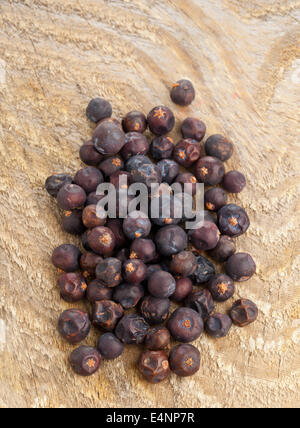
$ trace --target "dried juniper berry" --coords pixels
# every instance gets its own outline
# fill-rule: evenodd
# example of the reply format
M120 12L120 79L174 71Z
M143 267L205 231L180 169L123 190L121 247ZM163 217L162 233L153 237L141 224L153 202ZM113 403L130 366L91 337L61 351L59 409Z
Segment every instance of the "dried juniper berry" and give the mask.
M248 280L255 274L256 270L256 265L253 259L250 254L244 253L236 253L229 258L226 263L226 272L234 281L239 282L243 282Z
M119 219L109 219L107 223L107 227L112 231L115 237L116 243L116 248L124 248L128 246L128 240L125 235L123 231L123 221Z
M86 193L83 188L75 184L65 184L59 191L57 195L57 201L60 208L64 210L69 211L83 207L85 203L86 199Z
M98 263L102 262L102 257L92 252L88 252L86 253L81 255L80 260L80 266L84 273L87 273L93 275L95 274L95 270Z
M123 317L119 322L116 328L115 333L117 337L121 341L126 344L142 344L149 329L149 325L144 319L144 318L136 314L128 314Z
M227 195L225 191L223 189L216 187L217 188L212 188L206 191L204 195L204 200L206 209L212 211L216 212L221 208L227 204Z
M143 239L139 238L141 239L135 239L132 243L130 247L130 259L138 259L142 260L145 264L152 262L156 257L156 247L154 243L151 239Z
M175 292L176 286L176 282L174 278L170 273L163 271L158 271L151 276L148 281L148 290L151 295L158 298L167 298L171 296Z
M210 292L214 300L218 302L223 302L229 299L234 295L235 291L235 287L234 283L231 278L227 275L223 274L218 274L211 278L211 279L208 284L208 289Z
M231 318L227 315L225 314L215 313L208 318L205 324L205 330L208 335L214 338L222 338L226 336L229 332L232 326L232 322Z
M197 188L197 180L195 176L191 173L187 172L188 173L181 173L176 177L175 182L175 183L179 183L182 187L182 189L184 192L189 194L193 196L196 194Z
M102 329L106 331L113 331L115 328L118 322L124 315L124 311L121 305L112 301L106 300L102 300L100 301L96 301L93 306L92 321L93 325L98 328Z
M91 166L96 166L100 163L103 158L103 157L95 148L92 140L89 140L81 146L79 152L80 158L84 164Z
M258 316L258 309L256 305L256 304L249 300L245 299L240 299L234 303L230 311L230 316L234 324L235 324L241 327L244 327L256 321L256 320Z
M122 342L112 333L107 332L100 336L99 340L98 341L97 348L103 358L108 360L112 360L117 358L122 354L124 350L124 346Z
M82 169L77 172L74 178L74 182L83 189L84 189L87 194L88 194L97 190L98 185L104 182L103 174L98 169L94 167L89 166Z
M45 183L45 187L47 191L51 196L56 198L60 189L64 186L68 184L71 184L73 180L71 176L67 174L53 174L47 178Z
M179 199L174 197L173 195L169 195L163 194L162 196L151 198L149 205L149 212L151 212L151 220L155 225L162 226L176 224L180 223L182 220L182 206Z
M135 169L131 171L131 179L132 183L141 183L145 184L150 189L152 184L160 184L162 180L160 169L156 165L152 164L143 164L137 169Z
M132 157L138 155L145 155L149 152L150 146L148 141L146 137L140 133L136 132L130 132L126 134L125 139L125 144L121 152L122 158L126 161Z
M64 273L59 276L58 281L58 285L60 290L60 294L63 299L68 302L76 302L82 300L84 297L87 289L87 285L84 278L81 274L77 273Z
M171 256L176 254L184 250L187 246L188 240L187 235L184 230L180 227L175 225L167 226L161 228L157 233L155 238L155 242L157 246L157 249L160 254L164 256Z
M53 250L52 256L52 262L54 266L66 272L74 272L79 269L80 265L79 266L79 261L81 254L80 250L75 246L71 244L63 244Z
M110 257L105 259L96 266L96 276L98 280L106 286L110 288L115 287L121 283L122 279L121 271L122 269L122 264L119 259Z
M62 229L68 233L75 235L79 235L83 233L85 231L85 227L82 221L82 210L75 210L71 211L65 211L62 217Z
M169 313L170 307L170 300L166 298L158 298L151 296L146 296L142 301L139 307L139 312L147 322L151 325L155 325L163 323L167 318Z
M243 208L238 206L234 204L229 204L221 208L218 213L218 226L220 231L223 235L227 235L233 237L237 237L245 233L248 229L250 225L250 221L248 216L246 212Z
M110 118L112 114L112 108L110 103L106 100L102 98L98 97L93 99L89 102L89 103L86 110L86 114L88 118L92 121L96 123L106 118Z
M111 175L110 178L110 183L114 185L116 189L121 189L125 190L129 188L129 186L131 183L131 174L126 171L117 171L117 172Z
M199 159L196 165L196 176L199 182L204 184L213 186L221 183L225 174L225 169L223 164L219 159L210 156L206 156Z
M137 305L144 295L144 287L140 284L129 284L125 283L120 285L115 288L113 296L113 300L118 303L120 303L125 310L133 308Z
M152 265L148 265L147 267L147 271L146 280L148 281L149 279L152 275L153 274L159 271L162 271L163 270L159 264L154 264Z
M97 192L91 192L87 197L85 206L92 205L97 205L99 201L100 201L106 196L104 195L97 194Z
M199 142L195 140L191 139L184 139L177 143L175 147L173 157L176 162L182 166L186 168L190 167L200 158L201 152L201 147Z
M192 275L195 271L197 267L197 263L195 255L190 251L183 251L173 256L170 266L170 271L175 275L179 275L183 277L187 277Z
M201 250L206 251L215 248L219 240L220 234L218 227L213 223L209 221L204 221L199 224L197 228L191 231L190 235L190 239L193 245L197 250Z
M152 163L152 162L147 156L142 155L138 155L130 157L126 163L126 171L130 173L135 170L139 169L141 166L146 165L151 165Z
M146 351L141 354L139 361L138 366L140 372L145 378L149 382L153 384L159 383L165 380L170 374L170 370L168 358L167 354L163 351Z
M175 83L172 88L171 93L171 98L174 103L179 105L182 106L189 106L194 100L196 95L194 86L193 85L191 81L184 79L182 79Z
M187 298L187 296L191 294L193 290L193 285L191 279L186 277L187 278L180 278L176 280L176 287L175 291L171 297L170 297L172 301L177 302L181 302Z
M174 144L174 140L170 137L164 136L160 136L155 138L152 142L150 146L150 153L154 160L160 160L170 158L172 157L173 151L175 146Z
M191 278L193 282L197 285L200 285L205 283L209 281L215 274L216 273L214 265L206 258L200 255L199 255L197 256L196 257L197 263L197 267L195 272L192 276Z
M203 321L199 314L195 310L185 307L187 308L180 308L175 310L171 316L168 322L168 328L171 334L174 339L180 342L187 343L191 342L199 338L203 332L204 326Z
M152 350L155 351L168 349L170 345L170 334L167 328L165 327L153 327L147 334L145 340L145 346L148 350Z
M245 188L246 184L246 180L245 176L241 173L237 171L231 171L227 173L226 173L223 179L223 183L222 183L225 190L226 190L230 193L239 193Z
M86 376L84 377L90 376L97 372L101 364L102 360L101 356L95 348L87 346L80 346L73 351L69 357L69 361L72 368L75 373L81 376Z
M168 107L164 106L158 106L152 109L148 115L147 122L148 120L149 127L152 133L159 136L167 134L172 131L175 125L175 117L172 111Z
M150 233L152 227L151 222L147 216L141 212L133 211L128 216L123 223L123 230L125 234L129 239L133 240L139 238L146 238Z
M113 156L103 160L99 165L99 170L103 173L105 177L109 177L115 173L123 169L124 167L124 163L122 159L118 156Z
M186 377L194 375L200 368L201 358L199 350L191 344L182 344L178 345L171 350L169 358L170 366L171 370L177 375L182 377Z
M213 312L214 308L214 304L213 299L211 294L208 290L204 289L193 293L188 296L184 303L186 307L193 309L198 312L202 319L205 321L212 312Z
M236 252L236 246L234 240L230 237L225 235L221 235L219 241L217 245L213 250L209 251L209 255L215 260L219 262L224 262L231 256Z
M92 229L96 227L103 226L106 224L107 218L106 219L107 214L102 208L101 206L93 205L92 204L85 207L82 214L82 219L84 226L90 229Z
M98 125L94 132L93 137L93 141L95 149L102 155L115 155L120 152L123 147L125 143L125 134L122 130L120 126L111 121L104 121Z
M169 184L172 184L176 177L178 176L179 172L179 165L174 160L168 159L164 159L157 163L157 166L160 170L162 178L162 182L164 183L165 182Z
M146 131L147 127L147 121L146 117L142 112L136 111L131 111L126 115L122 121L122 125L125 132L127 133L134 132L143 133Z
M106 286L102 284L99 280L96 279L91 281L88 285L86 295L89 302L93 303L97 301L106 300L112 300L113 293L113 289Z
M136 259L128 259L123 265L123 276L125 281L131 284L138 284L142 283L145 279L147 275L147 267L142 260Z
M96 253L105 256L110 255L113 251L115 247L116 239L113 233L109 228L103 226L101 227L97 227L92 229L88 231L87 239L89 247Z
M78 309L70 309L63 312L60 316L58 322L58 330L62 337L70 343L74 345L79 343L85 339L88 335L91 328L91 324L87 313L82 311Z
M88 243L88 230L84 230L86 231L82 234L81 238L81 242L83 247L86 251L92 251L92 249L90 247Z
M207 155L210 156L217 158L224 162L231 158L231 157L233 153L233 144L225 137L221 135L217 134L213 135L206 140L205 146L205 150Z
M181 127L181 131L184 138L185 139L190 138L199 142L201 142L203 139L206 133L206 125L201 120L194 118L189 117L184 120Z

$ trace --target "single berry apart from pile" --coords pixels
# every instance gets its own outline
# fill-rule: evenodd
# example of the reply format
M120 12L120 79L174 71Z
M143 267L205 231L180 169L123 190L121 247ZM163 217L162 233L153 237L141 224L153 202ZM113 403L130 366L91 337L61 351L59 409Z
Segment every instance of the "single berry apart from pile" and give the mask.
M240 299L234 303L230 311L230 316L234 324L235 324L241 327L244 327L256 321L256 320L258 316L258 309L256 305L256 304L249 300L245 299Z
M157 327L150 329L146 336L145 341L145 346L147 349L155 351L168 349L170 344L170 334L167 328L165 327Z
M111 117L112 113L112 108L110 103L106 100L102 98L98 97L93 99L89 102L89 103L86 110L87 117L92 121L96 123L104 119L109 118Z
M226 265L226 271L229 276L235 281L239 282L243 282L248 280L255 274L256 270L256 265L253 259L250 254L244 253L236 253L227 260Z
M232 326L232 322L231 318L227 315L225 314L215 313L208 318L205 324L205 330L207 334L214 338L222 338L226 336L229 332Z
M70 356L69 360L72 368L75 373L81 376L90 376L97 372L100 366L102 361L101 356L95 348L87 346L80 346L73 351Z
M60 316L58 322L58 330L62 337L70 343L74 345L79 343L85 339L88 335L90 331L91 325L88 314L78 309L70 309L63 312Z
M184 79L182 79L175 83L172 88L171 93L171 98L174 103L179 105L182 106L189 106L194 100L196 95L194 86L193 85L191 81Z
M234 283L230 277L224 274L218 274L211 278L210 282L208 284L208 289L210 292L214 300L219 302L223 302L227 300L233 296L235 292L235 287Z
M112 333L107 332L100 336L98 343L97 348L103 358L106 359L110 360L118 358L123 352L124 350L124 346L122 342Z
M201 120L194 118L188 118L183 121L181 128L181 131L184 138L185 139L190 138L194 140L196 140L200 142L202 141L205 135L206 131L206 126Z
M150 112L147 119L148 121L149 127L152 133L159 136L164 135L172 131L175 125L175 118L173 113L168 107L164 106L158 106L153 109Z
M237 171L231 171L227 173L226 173L223 179L223 185L224 189L231 193L239 193L245 188L246 184L246 180L245 176L241 173Z
M218 223L219 229L222 234L227 235L233 237L237 237L245 233L248 229L250 225L250 221L248 216L246 212L243 208L238 206L234 204L229 204L221 208L218 213Z
M203 332L204 326L203 321L199 313L192 309L188 308L179 308L174 311L170 318L168 322L168 328L173 338L179 342L188 343L193 341L200 337Z
M223 162L224 162L231 158L231 157L233 153L233 145L228 139L221 135L217 134L213 135L206 140L205 147L206 154L209 156L215 157L219 159Z
M140 357L138 366L141 373L146 379L148 381L154 384L161 382L167 378L170 374L170 370L169 363L167 355L164 351L145 351Z
M195 374L200 368L200 364L201 360L200 353L197 348L190 344L182 344L178 345L171 350L169 358L171 370L177 375L183 377L191 376Z

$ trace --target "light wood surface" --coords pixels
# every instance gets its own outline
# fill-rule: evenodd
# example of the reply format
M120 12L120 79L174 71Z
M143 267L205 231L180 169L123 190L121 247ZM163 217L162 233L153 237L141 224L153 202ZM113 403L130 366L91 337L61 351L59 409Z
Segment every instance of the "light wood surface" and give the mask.
M152 0L0 0L0 135L1 170L0 191L0 407L237 407L300 407L299 378L300 309L299 300L299 102L300 68L299 49L299 0ZM234 328L229 337L218 341L203 337L196 342L202 354L202 368L196 376L182 380L174 375L165 383L155 386L145 383L135 368L140 349L134 347L126 349L124 356L113 363L105 362L97 375L88 379L78 378L70 371L67 360L72 347L63 342L56 331L57 318L62 311L71 306L59 299L56 283L57 273L49 261L53 247L65 242L79 242L61 231L59 209L44 189L45 178L53 172L75 172L81 165L78 154L78 147L90 137L93 127L85 118L85 108L90 97L101 95L111 100L116 118L135 108L147 112L155 105L162 103L173 107L179 122L187 116L196 115L207 123L209 133L226 133L235 143L235 154L226 169L236 168L245 173L249 187L240 195L229 199L245 206L253 223L247 235L238 239L238 249L252 253L258 265L257 275L248 282L237 286L236 298L247 297L256 301L261 311L257 323L245 329ZM175 108L169 97L169 86L182 77L191 78L197 89L197 99L190 108ZM86 342L94 344L97 337L94 333ZM228 302L221 309L226 310L232 302Z

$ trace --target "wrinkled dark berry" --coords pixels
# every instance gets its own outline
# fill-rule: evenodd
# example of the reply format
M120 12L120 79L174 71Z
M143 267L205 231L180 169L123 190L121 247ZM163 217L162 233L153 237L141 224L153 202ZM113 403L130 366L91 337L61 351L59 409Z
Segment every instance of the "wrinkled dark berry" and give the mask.
M170 273L162 271L158 271L151 276L148 281L148 290L151 295L158 298L167 298L171 296L175 291L176 287L176 282L174 278Z
M256 320L258 316L258 309L256 305L252 301L245 299L240 299L234 303L231 310L230 311L230 316L234 324L235 324L241 327L244 327L256 321Z
M159 383L165 380L170 374L170 370L168 358L167 354L163 351L144 351L140 357L138 366L141 373L145 378L148 382L155 384Z
M86 193L83 188L75 184L67 184L62 187L59 191L57 195L57 201L60 208L67 211L70 211L84 206L86 199Z
M174 128L175 124L175 118L173 113L168 107L164 106L158 106L153 109L150 112L147 119L148 121L149 127L152 133L159 136L164 135L170 132Z
M191 173L181 173L175 178L175 183L180 183L184 192L194 196L196 194L197 188L197 180L195 176Z
M206 209L211 211L215 211L216 212L225 205L227 204L227 195L225 191L223 189L216 187L217 188L212 188L206 191L204 195L204 200Z
M146 165L151 165L152 163L152 162L147 156L141 155L135 155L137 156L132 156L126 163L126 171L130 173L135 170L139 169L141 166Z
M228 139L221 135L215 134L217 135L213 135L206 140L205 147L206 154L209 156L215 157L219 159L224 162L231 158L231 157L233 153L233 145Z
M158 252L164 256L171 256L180 252L184 250L187 246L188 238L187 240L187 235L184 230L180 227L175 225L167 226L161 228L156 235L155 240L157 247Z
M105 121L100 123L95 130L93 137L93 141L95 148L100 154L105 155L115 155L120 152L123 147L125 143L125 134L120 127L116 124L110 121Z
M106 215L107 215L105 211L103 211L101 207L97 207L97 205L89 205L84 208L82 215L82 219L83 223L87 228L91 229L96 227L103 226L106 224Z
M193 290L193 286L192 281L188 278L180 278L176 280L176 287L175 291L171 297L171 300L175 302L181 302L187 298L187 296L191 294Z
M223 179L223 183L222 183L225 190L226 190L230 193L239 193L245 188L246 184L246 180L245 176L241 173L237 171L231 171L227 173L226 173Z
M208 284L208 289L210 292L214 300L219 302L223 302L227 300L233 296L235 292L235 287L234 283L230 277L224 274L218 274L211 278L211 279Z
M91 192L87 197L86 202L86 206L91 205L97 205L99 201L100 201L106 196L104 195L98 195L97 192Z
M132 170L131 173L131 179L133 183L141 183L145 184L148 188L151 188L151 184L160 184L162 180L160 169L155 165L153 164L143 164L137 169Z
M88 284L87 293L86 293L88 301L92 303L103 300L111 300L113 295L113 289L105 286L100 281L95 279Z
M63 244L53 250L52 256L52 262L54 266L66 272L74 272L79 269L79 261L81 254L80 250L75 246L71 244Z
M114 156L108 158L104 160L99 164L99 168L106 177L109 177L115 173L123 169L124 167L124 163L122 159L118 156Z
M183 277L187 277L192 275L195 271L197 267L197 263L195 255L192 252L188 251L183 251L173 256L170 266L170 271L175 275L179 275Z
M169 184L172 184L176 177L178 176L179 172L179 165L174 161L170 159L164 159L157 163L157 166L160 170L162 176L162 180L163 184L165 182Z
M126 133L130 132L134 132L143 133L146 131L147 127L147 121L146 116L142 113L138 111L130 111L124 118L122 122L123 128Z
M100 301L96 301L93 306L93 310L92 319L93 325L97 327L106 331L113 331L115 328L120 318L122 318L124 314L124 311L121 305L109 300L102 300Z
M116 328L115 333L118 338L124 343L129 344L139 344L143 343L146 335L149 329L149 325L144 319L144 318L138 315L134 314L130 314L124 316L119 322Z
M137 211L132 211L128 216L123 223L123 230L125 234L129 239L133 240L139 238L146 238L150 233L152 227L151 222L147 216L142 213Z
M199 159L196 165L195 172L196 170L196 176L199 182L204 184L213 186L221 183L225 174L225 169L223 163L218 159L214 157L207 156Z
M197 228L191 231L190 235L190 239L193 245L197 250L201 250L206 251L215 248L219 240L220 234L218 227L213 223L209 221L203 221Z
M200 157L201 153L201 147L198 141L191 139L184 139L179 142L175 147L173 156L175 161L182 166L186 168L188 168L192 166Z
M182 344L178 345L171 350L169 358L170 366L171 370L177 375L183 377L191 376L195 374L200 368L201 358L199 350L191 344Z
M142 260L146 264L151 262L155 259L156 255L156 247L153 241L149 239L143 239L139 238L141 239L135 239L132 243L130 249L130 259L138 259Z
M126 134L125 139L125 144L123 148L122 149L121 154L124 160L126 161L132 157L138 155L145 155L149 152L150 146L148 141L146 137L140 133L136 132L130 132Z
M98 280L106 286L110 288L115 287L121 283L122 279L121 273L122 265L121 261L116 258L106 258L96 266L96 276Z
M171 98L174 103L179 105L182 106L187 106L191 104L194 100L196 95L194 86L193 85L191 81L184 79L182 79L173 85L171 92Z
M106 359L110 360L118 358L123 352L124 350L124 346L122 342L112 333L107 332L109 333L105 333L99 338L97 348L103 358Z
M192 276L191 278L193 282L197 285L203 284L209 281L215 274L216 273L214 265L206 258L200 255L196 256L197 263L197 267L195 272Z
M110 183L114 185L116 189L128 189L131 183L131 174L126 171L118 171L116 172L110 176Z
M169 313L170 307L170 300L166 298L158 298L151 296L146 296L142 301L140 305L139 310L144 319L151 325L155 325L163 323L167 318Z
M203 332L204 326L203 321L199 314L195 310L188 308L179 308L174 311L170 318L168 322L168 328L173 338L179 342L188 343L193 341L200 337Z
M103 158L103 154L102 156L95 148L92 140L89 140L80 147L79 154L82 161L83 162L87 165L91 166L95 166L99 165L99 164Z
M174 146L174 141L171 137L163 136L159 136L161 137L156 137L152 142L150 148L150 152L152 157L156 160L160 160L170 158L172 157L173 152L175 145Z
M230 317L229 316L225 314L215 313L208 318L205 324L205 329L206 333L214 338L222 338L226 336L229 332L232 326L232 322Z
M102 257L92 252L88 252L80 256L80 266L84 273L87 273L93 275L95 274L95 270L98 263L102 262Z
M168 349L170 344L170 334L167 328L163 327L157 327L150 329L146 336L145 341L145 346L147 349L155 351Z
M209 251L209 255L214 259L219 262L223 262L225 261L236 252L236 246L234 241L231 237L224 235L222 235L219 240L218 244L217 245L213 250Z
M91 325L88 314L80 310L76 309L70 309L63 312L60 316L58 322L58 330L62 337L72 344L77 344L84 340L88 335L90 331Z
M190 138L200 142L202 141L206 133L206 125L201 120L194 118L190 118L190 117L186 119L185 119L183 123L182 122L181 130L182 134L185 139Z
M64 273L59 276L58 281L58 285L60 290L60 294L63 299L68 302L76 302L82 300L84 297L87 289L87 285L84 278L81 274L77 273Z
M193 309L198 312L202 319L205 321L212 312L213 312L214 308L214 303L212 297L212 296L208 290L204 289L193 293L188 296L184 303L186 307Z
M96 123L106 118L110 118L112 114L112 107L110 103L106 100L102 98L98 97L93 99L89 102L89 103L86 110L86 114L88 118L92 121Z
M93 251L98 254L105 256L111 254L114 249L115 245L116 239L113 233L109 228L103 226L101 227L97 227L88 231L87 240L88 240L88 244Z
M112 231L115 237L116 243L116 248L123 248L128 246L128 241L124 233L123 228L123 221L119 219L110 219L107 223L107 227Z
M100 366L102 361L101 356L95 348L87 346L80 346L71 353L69 360L72 368L75 373L81 376L90 376L97 372Z
M239 282L243 282L248 280L255 274L256 270L256 265L253 259L250 254L244 253L236 253L229 258L226 263L226 272L234 281Z
M245 233L248 229L250 225L250 221L248 216L246 212L243 208L238 206L234 204L229 204L221 208L218 213L218 223L219 229L222 234L234 237L237 237Z
M113 296L113 300L121 304L124 309L130 309L136 306L144 295L144 287L140 284L130 284L124 283L115 288Z
M104 182L104 179L102 173L98 169L94 167L89 166L82 169L77 172L74 178L74 182L83 189L84 189L87 194L96 191L98 185Z
M82 211L80 210L75 210L71 211L65 211L62 218L62 227L65 232L75 235L79 235L83 233L85 231L85 227L82 221Z
M125 262L123 266L123 276L125 281L129 283L135 284L139 284L143 282L145 280L147 273L147 268L143 261L138 259L130 259Z
M71 176L67 174L53 174L47 178L45 183L45 187L47 191L51 196L56 198L60 189L64 186L68 184L71 184L73 180Z

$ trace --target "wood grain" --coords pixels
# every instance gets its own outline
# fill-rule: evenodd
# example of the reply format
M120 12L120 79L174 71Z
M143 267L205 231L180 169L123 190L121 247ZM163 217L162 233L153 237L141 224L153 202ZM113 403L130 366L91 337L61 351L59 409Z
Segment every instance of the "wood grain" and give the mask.
M299 39L299 0L259 0L152 0L0 0L0 151L1 155L0 206L1 233L0 238L0 407L7 407L270 407L298 407L300 403L300 376L299 345L300 341L299 250L299 90L300 78ZM78 147L91 136L92 126L85 117L84 111L89 98L99 94L112 101L116 118L135 108L146 112L159 103L170 105L169 86L181 77L191 78L197 89L197 99L191 108L175 108L178 122L188 115L196 115L207 123L209 133L225 133L235 141L235 154L226 167L244 171L248 181L247 191L229 199L243 205L249 212L253 224L247 235L238 239L238 248L253 253L258 266L257 275L247 283L238 285L236 297L247 297L256 301L260 309L258 323L245 329L234 329L228 338L216 341L203 336L196 344L202 352L202 369L194 378L182 379L172 376L169 381L155 387L146 383L134 368L140 351L135 347L126 350L124 357L113 363L105 363L99 374L89 379L76 378L69 369L67 360L71 347L62 342L56 331L56 322L60 312L70 306L59 299L56 284L57 273L50 263L50 256L54 247L64 242L79 242L61 231L59 209L44 190L44 179L53 172L75 172L80 166ZM88 343L95 343L96 334L89 338Z

